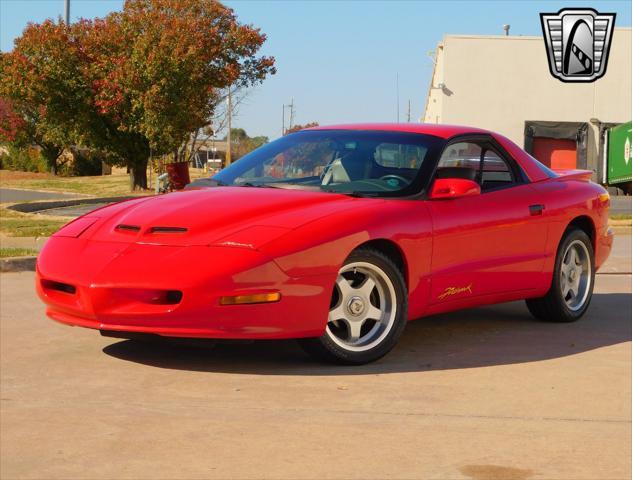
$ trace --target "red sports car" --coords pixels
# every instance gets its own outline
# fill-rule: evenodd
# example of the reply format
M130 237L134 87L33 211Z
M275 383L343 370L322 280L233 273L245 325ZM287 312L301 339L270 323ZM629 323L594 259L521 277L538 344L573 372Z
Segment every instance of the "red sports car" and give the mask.
M332 361L357 364L373 361L392 349L410 319L474 306L525 299L530 312L539 319L557 322L575 321L585 313L592 295L595 272L609 255L613 238L608 226L609 197L605 189L590 181L591 171L552 172L503 136L476 128L417 124L367 124L315 128L288 135L256 150L209 179L195 182L189 190L161 196L134 199L96 210L67 224L48 241L37 262L37 290L52 320L100 330L105 334L120 337L148 334L170 337L201 337L219 339L298 339L309 352Z

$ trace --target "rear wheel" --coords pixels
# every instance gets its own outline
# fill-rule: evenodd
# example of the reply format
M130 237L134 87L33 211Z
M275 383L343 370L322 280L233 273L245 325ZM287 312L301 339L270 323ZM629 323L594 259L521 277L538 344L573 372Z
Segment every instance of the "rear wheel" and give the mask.
M333 289L328 320L325 332L321 337L301 340L300 343L307 352L321 359L337 363L352 364L361 364L373 361L388 353L394 346L402 333L407 321L407 296L405 284L402 274L390 258L378 251L372 249L362 248L353 252L340 270Z
M588 308L592 295L594 284L594 254L591 241L585 232L576 228L570 228L561 241L557 254L552 284L547 294L543 297L526 301L527 306L532 315L539 319L552 322L570 322L578 320Z

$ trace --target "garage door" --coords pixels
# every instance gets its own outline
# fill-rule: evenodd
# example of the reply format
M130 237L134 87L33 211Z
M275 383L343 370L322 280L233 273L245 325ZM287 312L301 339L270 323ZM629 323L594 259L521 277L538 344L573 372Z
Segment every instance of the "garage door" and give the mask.
M577 148L576 141L567 139L560 139L541 137L533 138L532 155L541 162L552 169L575 169L577 166Z

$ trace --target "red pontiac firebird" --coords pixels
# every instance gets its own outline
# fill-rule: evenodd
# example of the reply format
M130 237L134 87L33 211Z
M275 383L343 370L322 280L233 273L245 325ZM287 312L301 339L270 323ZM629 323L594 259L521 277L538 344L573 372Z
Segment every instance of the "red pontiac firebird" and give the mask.
M378 359L394 347L408 320L468 307L525 299L530 312L539 319L566 323L581 318L590 304L596 271L608 257L613 239L608 223L609 196L604 188L590 181L591 171L551 171L503 136L470 127L414 124L365 124L315 128L293 133L257 149L209 179L194 182L187 191L130 200L96 210L67 224L49 240L37 260L37 290L51 318L66 324L98 329L104 334L123 338L149 334L170 337L200 337L218 339L267 339L296 338L311 353L328 360L358 365Z

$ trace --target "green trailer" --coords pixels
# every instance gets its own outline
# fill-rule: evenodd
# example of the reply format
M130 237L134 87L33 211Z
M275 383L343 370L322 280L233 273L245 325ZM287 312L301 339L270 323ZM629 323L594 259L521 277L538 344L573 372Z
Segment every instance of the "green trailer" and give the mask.
M632 137L632 121L626 123L612 128L607 131L606 141L607 147L607 154L606 158L607 164L607 184L613 186L620 188L629 194L632 194L632 157L631 153Z

